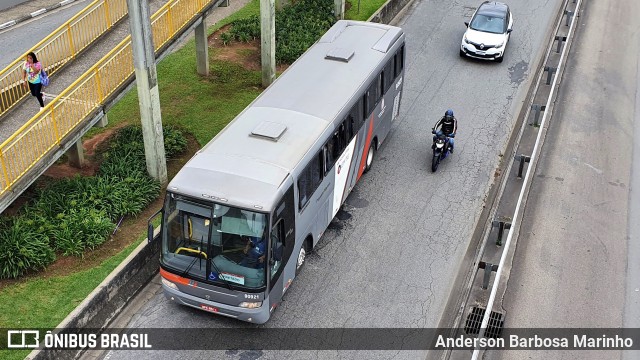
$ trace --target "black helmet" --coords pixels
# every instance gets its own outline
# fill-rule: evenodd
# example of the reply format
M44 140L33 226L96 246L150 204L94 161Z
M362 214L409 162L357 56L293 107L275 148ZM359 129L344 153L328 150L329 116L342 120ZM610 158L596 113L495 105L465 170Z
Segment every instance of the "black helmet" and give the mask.
M448 118L453 118L454 114L452 110L450 109L448 109L445 113L445 117Z

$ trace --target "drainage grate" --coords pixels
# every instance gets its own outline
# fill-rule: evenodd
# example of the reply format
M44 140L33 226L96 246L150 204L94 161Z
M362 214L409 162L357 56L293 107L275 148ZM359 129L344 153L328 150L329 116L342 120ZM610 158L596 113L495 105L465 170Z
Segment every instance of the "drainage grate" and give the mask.
M473 307L467 318L465 325L465 330L466 334L471 334L478 335L486 309L478 307ZM504 316L503 314L492 311L485 332L485 338L497 338L501 337L504 323Z

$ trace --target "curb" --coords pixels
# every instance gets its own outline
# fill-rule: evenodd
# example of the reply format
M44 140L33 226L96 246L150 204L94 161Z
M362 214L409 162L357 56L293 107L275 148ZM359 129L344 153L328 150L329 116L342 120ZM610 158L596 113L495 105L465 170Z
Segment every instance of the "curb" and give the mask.
M45 13L56 9L74 2L77 0L64 0L54 5L38 10L27 15L22 16L16 19L0 24L0 30L4 30L16 25L27 20L37 17Z

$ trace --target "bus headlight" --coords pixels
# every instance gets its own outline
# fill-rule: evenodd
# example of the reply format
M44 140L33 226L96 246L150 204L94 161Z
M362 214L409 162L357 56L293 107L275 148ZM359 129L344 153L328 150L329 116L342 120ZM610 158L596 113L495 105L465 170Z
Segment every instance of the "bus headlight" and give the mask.
M178 287L173 283L169 281L164 278L161 278L162 284L163 284L168 287L174 290L178 290Z
M243 302L239 304L239 307L251 309L258 308L262 305L262 302Z

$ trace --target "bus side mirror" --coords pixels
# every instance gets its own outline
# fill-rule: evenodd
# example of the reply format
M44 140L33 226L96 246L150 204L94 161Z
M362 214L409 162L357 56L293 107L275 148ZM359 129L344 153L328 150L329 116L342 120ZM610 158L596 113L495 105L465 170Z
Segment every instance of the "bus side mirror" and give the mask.
M161 213L162 213L162 209L160 209L148 219L148 232L147 237L148 243L151 243L154 239L154 233L155 228L153 224L153 220Z
M148 224L148 241L150 244L153 240L154 236L154 228L153 224Z

